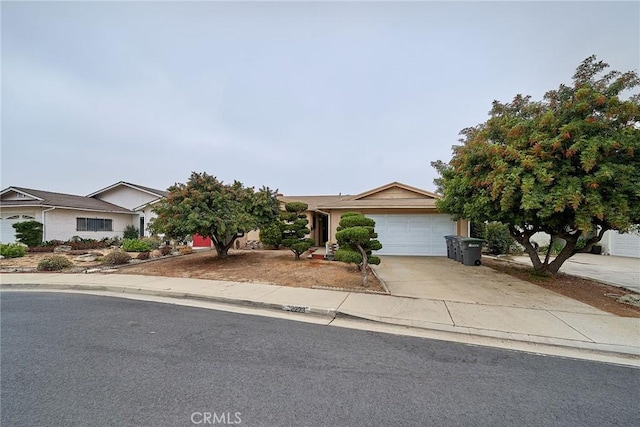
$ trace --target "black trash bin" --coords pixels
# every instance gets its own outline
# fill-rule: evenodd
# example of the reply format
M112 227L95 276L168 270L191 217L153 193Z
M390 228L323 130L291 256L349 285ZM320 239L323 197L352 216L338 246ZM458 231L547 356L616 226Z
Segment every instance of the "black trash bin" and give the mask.
M462 238L459 239L462 255L462 264L469 266L477 266L481 265L482 246L485 240L474 238Z
M450 259L456 259L453 244L453 239L458 237L454 235L445 235L444 237L446 241L447 249L447 257Z
M454 259L459 262L463 262L463 257L462 259L463 254L462 252L461 241L462 237L458 236L453 236L452 243L453 248L454 252Z

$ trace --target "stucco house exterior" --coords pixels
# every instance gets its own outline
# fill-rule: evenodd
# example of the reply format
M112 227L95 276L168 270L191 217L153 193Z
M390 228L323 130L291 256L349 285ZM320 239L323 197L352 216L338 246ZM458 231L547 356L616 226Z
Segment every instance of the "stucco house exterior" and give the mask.
M140 229L141 235L149 235L146 225L153 216L151 209L154 203L166 196L167 192L122 181L86 196L75 195L18 187L7 187L0 192L0 243L11 243L15 241L15 231L12 225L17 222L35 220L43 223L43 240L67 240L74 236L99 240L104 238L121 237L126 226L132 225Z
M322 246L327 242L332 243L336 242L336 231L342 214L346 212L358 212L375 220L378 237L383 246L382 250L375 252L380 255L411 255L446 256L445 235L469 236L469 223L465 220L453 221L450 215L438 212L434 203L440 196L431 192L397 182L393 182L352 196L344 195L300 196L279 196L282 203L297 201L308 204L307 217L311 231L310 237L314 239L317 245Z

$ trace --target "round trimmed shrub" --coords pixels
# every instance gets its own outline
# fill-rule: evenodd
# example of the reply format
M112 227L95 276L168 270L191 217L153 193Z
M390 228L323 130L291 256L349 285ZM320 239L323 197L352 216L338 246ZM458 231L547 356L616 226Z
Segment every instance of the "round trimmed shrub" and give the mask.
M113 251L103 257L102 262L105 265L120 265L127 264L131 260L131 256L128 253L120 251Z
M167 245L159 247L159 250L162 256L166 256L171 254L173 250L171 246Z
M64 269L73 267L73 263L67 258L63 256L56 255L50 256L43 259L38 263L37 270L40 271L59 271Z
M147 252L141 252L137 255L136 259L141 260L148 260L150 257L150 252L146 251Z

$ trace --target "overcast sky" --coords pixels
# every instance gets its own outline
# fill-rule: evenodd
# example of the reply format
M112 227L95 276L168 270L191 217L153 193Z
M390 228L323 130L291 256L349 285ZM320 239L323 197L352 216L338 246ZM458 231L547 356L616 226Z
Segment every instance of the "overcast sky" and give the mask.
M435 174L429 163L437 159L449 161L461 129L486 121L493 99L506 102L519 92L540 99L546 91L570 81L578 63L593 53L619 71L640 69L640 2L319 2L2 2L2 107L1 184L84 195L122 180L163 189L176 182L185 182L192 171L205 171L228 183L236 179L250 186L269 186L287 195L356 194L395 180L432 191Z

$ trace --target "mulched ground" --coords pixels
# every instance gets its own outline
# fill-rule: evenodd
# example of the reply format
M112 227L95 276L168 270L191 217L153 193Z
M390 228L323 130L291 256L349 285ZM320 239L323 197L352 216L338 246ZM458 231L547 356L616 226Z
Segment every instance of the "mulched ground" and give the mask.
M541 276L530 267L518 264L483 257L482 261L484 265L544 288L574 299L599 309L619 316L640 318L640 307L616 301L619 297L629 294L635 294L631 291L594 281L560 273L552 276Z

